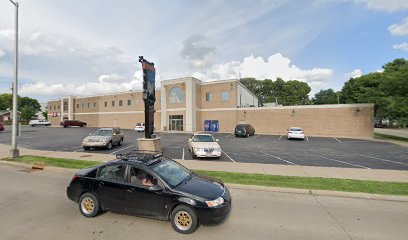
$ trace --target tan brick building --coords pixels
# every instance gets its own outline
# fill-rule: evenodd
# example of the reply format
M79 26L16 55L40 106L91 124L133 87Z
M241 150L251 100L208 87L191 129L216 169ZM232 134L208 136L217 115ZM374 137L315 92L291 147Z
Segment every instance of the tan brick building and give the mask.
M191 77L161 81L161 89L156 89L155 118L155 129L163 131L184 131L191 132L208 130L208 128L221 132L232 132L237 123L248 123L254 126L256 133L285 134L287 128L295 126L304 128L307 135L369 137L373 137L373 104L354 104L320 105L268 107L258 107L258 99L237 80L226 80L210 82L203 82L195 78ZM84 121L91 127L101 127L114 126L132 129L137 122L144 122L144 105L141 91L130 91L128 92L116 93L84 97L64 97L58 100L48 102L49 119L53 125L58 125L63 119L72 119Z

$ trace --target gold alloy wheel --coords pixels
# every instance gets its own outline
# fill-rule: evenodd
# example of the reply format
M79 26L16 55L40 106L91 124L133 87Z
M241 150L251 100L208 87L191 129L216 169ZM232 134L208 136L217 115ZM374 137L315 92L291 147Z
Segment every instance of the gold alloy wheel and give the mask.
M176 213L174 220L176 226L181 230L185 231L187 230L191 227L192 223L192 218L188 212L184 211L180 211Z
M82 211L86 214L90 214L92 213L94 209L94 204L95 206L93 199L92 199L89 197L85 197L81 202L81 207Z

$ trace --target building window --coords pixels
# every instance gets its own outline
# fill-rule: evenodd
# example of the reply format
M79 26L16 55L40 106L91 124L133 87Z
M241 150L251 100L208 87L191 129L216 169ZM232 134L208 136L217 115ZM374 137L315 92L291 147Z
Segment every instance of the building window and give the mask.
M123 106L123 100L119 100L119 106Z
M96 102L94 102L94 108L96 108Z
M83 104L82 102L82 108L86 107L85 106L84 102Z
M207 92L209 93L206 93L206 101L212 101L213 97L211 92Z
M170 90L169 95L169 103L183 103L183 94L182 90L178 87L174 87Z
M229 99L229 92L223 92L222 91L221 96L222 101L228 101Z
M79 108L79 104L77 104L77 108Z
M130 106L131 106L131 100L129 98L127 101L127 105Z
M88 108L90 108L90 103L87 104Z
M108 103L106 100L104 103L105 108L106 106L107 108Z
M58 110L60 110L60 105L58 105Z
M113 108L115 105L115 101L111 101L113 102L111 104Z

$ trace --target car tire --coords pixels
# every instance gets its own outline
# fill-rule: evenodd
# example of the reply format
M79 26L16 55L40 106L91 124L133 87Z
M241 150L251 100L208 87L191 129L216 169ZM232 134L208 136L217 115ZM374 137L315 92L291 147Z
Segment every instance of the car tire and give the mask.
M86 151L90 150L90 147L84 147L86 146L83 147L84 151Z
M194 232L197 228L199 224L198 222L198 218L195 212L191 207L184 205L179 205L172 211L171 218L171 222L174 229L176 231L183 234L189 234Z
M112 141L110 141L106 147L108 150L111 150L113 146Z
M249 136L249 133L246 133L245 137L248 138L249 138L250 134Z
M121 146L123 143L124 139L122 137L118 143L118 146Z
M67 125L63 125L63 128L67 128Z
M87 125L88 124L83 124L82 127L86 127Z
M100 208L99 203L97 199L94 194L90 193L85 193L83 194L82 194L79 200L79 208L82 215L89 218L95 217L99 212Z

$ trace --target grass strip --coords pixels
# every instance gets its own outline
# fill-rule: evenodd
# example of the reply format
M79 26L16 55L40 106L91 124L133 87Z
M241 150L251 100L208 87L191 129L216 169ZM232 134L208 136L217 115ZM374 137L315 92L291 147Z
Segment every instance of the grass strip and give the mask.
M390 135L378 133L374 133L374 137L378 139L386 139L393 140L397 141L408 142L408 138L401 137L397 136Z
M358 192L375 194L392 195L408 196L408 183L396 182L387 182L363 180L343 179L330 178L310 177L284 176L262 174L240 173L217 171L194 170L195 172L217 178L227 183L232 183L248 185L267 186L289 188L338 191L349 192ZM95 161L55 158L32 156L26 155L13 160L7 158L2 160L20 162L30 164L36 163L46 166L51 166L75 169L80 169L94 165L101 164L101 162Z

